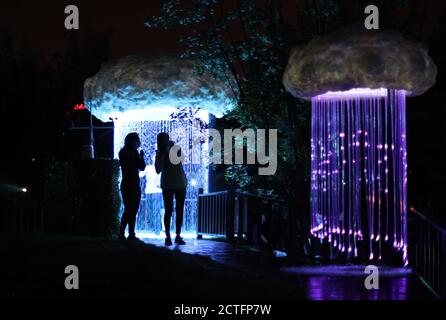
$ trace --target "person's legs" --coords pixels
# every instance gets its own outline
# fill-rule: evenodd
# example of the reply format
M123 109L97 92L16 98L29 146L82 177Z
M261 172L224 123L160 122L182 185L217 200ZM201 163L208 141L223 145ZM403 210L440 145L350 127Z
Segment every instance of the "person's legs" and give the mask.
M131 201L129 201L129 190L125 186L121 185L121 193L124 205L124 211L121 218L120 228L119 235L119 239L124 239L125 237L125 230L129 220L129 205Z
M176 235L180 237L183 221L184 208L186 193L186 189L179 189L175 190L175 199L176 219Z
M130 238L134 239L135 237L135 233L136 217L139 210L140 201L141 197L141 191L139 185L136 189L136 187L132 190L131 195L128 212L129 237Z
M125 231L128 221L128 212L126 208L125 208L121 218L120 227L119 235L119 239L124 239L125 237Z
M164 205L165 212L164 217L164 224L165 228L166 238L170 239L170 229L171 219L173 211L173 197L174 195L172 190L168 189L164 189L162 190Z

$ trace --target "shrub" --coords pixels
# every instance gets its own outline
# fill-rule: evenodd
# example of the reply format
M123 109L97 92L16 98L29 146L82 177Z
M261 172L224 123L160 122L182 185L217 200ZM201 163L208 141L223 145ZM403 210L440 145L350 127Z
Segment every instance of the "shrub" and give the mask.
M45 232L49 234L66 235L75 235L112 238L117 234L119 226L119 210L121 201L118 184L119 170L119 164L117 160L101 159L48 159L45 164L45 174L43 204L43 210L45 225Z

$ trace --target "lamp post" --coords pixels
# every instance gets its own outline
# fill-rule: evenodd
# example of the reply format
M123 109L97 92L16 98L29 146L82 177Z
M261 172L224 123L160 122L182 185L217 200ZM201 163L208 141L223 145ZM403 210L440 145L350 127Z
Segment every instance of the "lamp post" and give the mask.
M88 110L90 111L89 122L89 144L85 145L82 146L81 153L81 157L84 159L94 159L94 140L93 127L92 110ZM87 100L90 101L90 99Z

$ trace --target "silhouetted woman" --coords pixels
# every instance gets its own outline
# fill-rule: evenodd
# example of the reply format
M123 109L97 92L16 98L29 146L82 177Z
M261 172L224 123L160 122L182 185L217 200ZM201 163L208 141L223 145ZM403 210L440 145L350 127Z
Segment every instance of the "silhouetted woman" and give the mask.
M187 179L181 162L177 164L174 164L170 161L169 156L170 151L174 144L169 138L169 134L162 132L157 137L157 148L158 148L155 161L155 169L158 174L161 173L161 185L165 209L164 222L166 235L165 244L168 245L172 245L170 233L170 227L173 210L173 202L175 197L176 227L176 233L175 244L185 245L184 240L180 237L183 220L184 204L186 195ZM179 150L177 156L181 156L181 150Z
M121 192L125 208L121 220L119 239L124 240L125 238L125 231L127 224L129 228L129 240L137 240L135 233L136 216L139 208L141 193L139 171L143 171L146 165L144 159L144 153L142 150L138 153L138 149L141 143L137 133L131 133L126 136L124 147L120 150L119 155L120 164L122 172Z

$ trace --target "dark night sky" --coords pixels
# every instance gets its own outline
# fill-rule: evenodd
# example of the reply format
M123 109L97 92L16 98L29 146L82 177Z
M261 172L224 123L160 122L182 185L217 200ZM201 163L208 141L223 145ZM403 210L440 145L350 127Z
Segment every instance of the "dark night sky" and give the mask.
M161 5L165 0L128 0L119 2L103 0L72 0L68 1L52 0L37 1L19 0L0 2L0 30L5 29L10 31L18 46L25 44L42 53L51 53L55 51L65 49L67 43L66 39L71 32L75 32L82 35L100 32L105 33L109 36L110 44L110 59L120 58L130 53L175 51L179 49L178 40L182 33L188 32L187 28L166 31L157 29L146 29L143 24L150 17L159 14ZM432 0L427 2L428 10L431 21L424 30L418 30L425 34L431 34L438 26L445 8L445 1ZM70 4L77 5L80 11L80 31L66 31L64 27L64 7ZM295 26L299 16L296 12L301 11L298 4L303 1L285 0L283 11L285 18L290 24ZM403 23L407 16L407 12L395 12L395 21Z
M164 52L177 51L179 47L178 41L181 35L188 32L188 28L179 28L172 30L148 29L144 27L144 23L150 16L159 15L161 5L165 0L128 0L119 2L103 0L73 0L69 1L51 0L37 1L16 0L12 1L0 1L0 30L8 30L12 35L16 43L19 47L25 44L39 52L48 54L56 51L65 49L67 44L67 37L73 32L83 35L100 32L108 34L110 42L110 59L116 59L131 53L146 52ZM78 6L80 13L80 31L67 31L64 27L65 16L64 11L65 6L72 4ZM290 0L284 2L283 10L285 17L291 25L296 24L296 13L299 9L298 1Z
M5 29L10 31L18 46L25 44L42 53L49 53L66 48L68 35L72 32L80 33L82 35L100 32L105 33L109 36L110 44L110 59L117 59L130 53L147 52L158 52L175 51L179 49L178 40L182 33L188 32L187 28L166 31L157 29L147 29L143 25L147 18L159 14L161 5L165 0L128 0L124 1L90 0L46 0L40 1L14 0L14 1L0 1L0 30ZM431 34L438 26L445 8L445 1L431 0L426 2L431 22L420 33ZM64 7L70 4L77 5L80 11L80 31L66 31L64 27ZM285 0L283 11L285 18L290 24L295 26L299 18L299 9L301 1ZM407 12L395 12L394 21L403 23L407 16Z
M182 30L165 31L161 30L148 30L143 25L144 21L151 16L158 14L162 0L150 0L140 1L130 0L118 2L108 1L76 0L68 1L52 0L40 1L17 0L13 1L0 1L0 29L5 28L11 32L19 46L25 43L40 52L50 53L57 50L63 50L67 44L66 39L70 32L85 33L105 32L110 36L110 52L111 58L118 58L129 53L133 53L145 51L170 51L178 49L178 39ZM80 13L80 31L67 31L64 27L65 14L64 7L70 4L78 5Z

